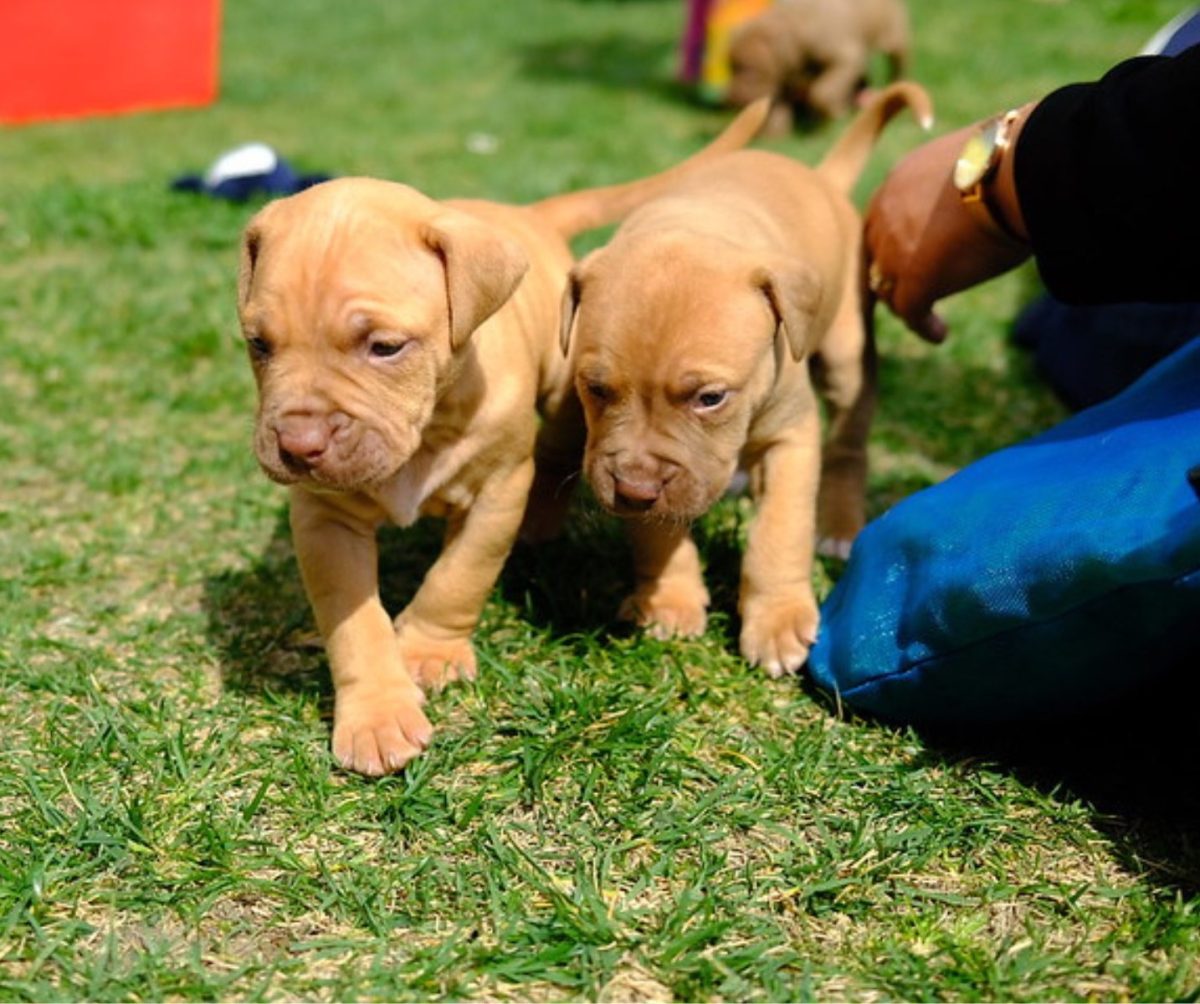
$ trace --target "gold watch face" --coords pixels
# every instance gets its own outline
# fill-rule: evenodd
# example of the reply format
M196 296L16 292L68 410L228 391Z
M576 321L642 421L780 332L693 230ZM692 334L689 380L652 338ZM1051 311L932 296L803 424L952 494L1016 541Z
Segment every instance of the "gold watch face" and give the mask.
M953 183L959 191L968 191L984 180L998 159L998 141L1000 130L1000 120L992 120L969 138L962 148L955 165L953 175Z

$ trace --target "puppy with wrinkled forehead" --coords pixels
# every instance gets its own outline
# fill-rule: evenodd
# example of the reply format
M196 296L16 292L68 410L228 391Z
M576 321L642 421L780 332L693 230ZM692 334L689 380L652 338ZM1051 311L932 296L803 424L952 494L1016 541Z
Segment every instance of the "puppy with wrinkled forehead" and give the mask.
M914 83L897 83L883 91L860 113L816 170L774 153L742 150L712 159L627 218L607 245L586 257L572 270L564 299L561 346L574 355L574 377L587 421L584 472L602 506L625 518L632 543L636 584L621 613L660 635L702 633L709 599L689 525L723 495L739 465L748 470L757 509L743 561L740 592L741 652L773 676L800 669L815 638L819 611L810 585L820 480L820 530L831 550L844 555L864 521L866 439L874 405L873 348L862 290L860 219L848 197L881 127L907 103L928 126L932 116L927 94ZM830 428L823 461L819 411L813 380L827 401Z
M667 172L641 181L558 196L523 208L482 201L435 201L402 184L364 178L335 180L270 204L250 221L243 238L238 311L259 391L254 446L260 465L273 480L290 487L291 527L302 576L327 653L336 692L332 748L340 764L370 776L398 770L427 745L433 732L422 708L423 690L476 673L471 635L523 520L531 540L554 531L568 500L560 485L577 469L584 431L567 366L555 345L561 293L572 259L566 239L579 231L615 221L701 161L749 142L767 115L766 101L740 115L708 148ZM405 527L424 514L446 518L444 548L394 625L379 598L376 531L385 521Z

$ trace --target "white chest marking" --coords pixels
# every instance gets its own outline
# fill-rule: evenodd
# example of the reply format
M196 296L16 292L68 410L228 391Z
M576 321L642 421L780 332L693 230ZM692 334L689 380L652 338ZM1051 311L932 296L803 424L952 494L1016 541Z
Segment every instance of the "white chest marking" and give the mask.
M461 439L447 449L432 449L422 446L400 470L370 494L387 513L390 520L400 527L411 526L427 509L427 504L441 493L443 503L453 506L466 504L468 495L466 491L443 490L470 459L474 450Z

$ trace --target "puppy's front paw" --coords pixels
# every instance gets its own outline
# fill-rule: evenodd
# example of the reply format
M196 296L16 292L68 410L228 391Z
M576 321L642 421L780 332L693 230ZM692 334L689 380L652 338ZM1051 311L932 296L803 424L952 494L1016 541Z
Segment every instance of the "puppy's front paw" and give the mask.
M782 599L764 599L747 602L743 614L743 624L740 639L740 648L744 658L753 665L761 665L773 679L799 671L806 661L811 647L815 642L819 618L818 608L813 597L794 597Z
M476 657L469 637L437 638L409 622L399 618L396 623L397 641L406 670L425 692L438 692L450 683L460 680L473 681L477 674Z
M692 638L705 632L709 599L706 589L680 584L655 583L652 587L639 588L622 602L618 612L619 619L633 622L644 628L652 637L663 639L679 636Z
M359 684L339 688L336 694L332 747L335 760L344 768L369 776L378 776L399 771L428 746L434 730L421 708L424 698L419 688L408 679L398 682L377 685Z

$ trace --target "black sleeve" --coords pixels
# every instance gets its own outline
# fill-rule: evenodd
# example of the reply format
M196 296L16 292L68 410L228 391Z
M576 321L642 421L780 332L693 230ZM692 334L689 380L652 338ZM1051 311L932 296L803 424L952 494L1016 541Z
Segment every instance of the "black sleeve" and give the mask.
M1043 98L1024 125L1015 150L1014 173L1018 197L1042 278L1055 297L1075 303L1138 301L1200 301L1200 45L1175 56L1138 57L1119 64L1096 83L1067 86Z

